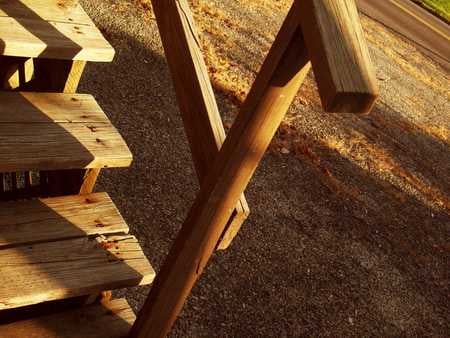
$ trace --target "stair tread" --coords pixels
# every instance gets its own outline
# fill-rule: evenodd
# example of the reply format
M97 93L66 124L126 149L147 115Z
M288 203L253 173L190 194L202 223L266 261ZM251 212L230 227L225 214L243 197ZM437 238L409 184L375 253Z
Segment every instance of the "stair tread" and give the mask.
M98 293L102 291L133 286L150 284L155 276L155 272L146 258L135 237L116 233L129 231L124 221L106 194L91 194L78 199L74 196L70 197L45 199L30 201L0 203L0 236L3 244L0 248L0 310L11 309L41 303L47 301ZM98 227L93 224L99 221L112 226ZM33 226L36 239L31 239ZM19 215L25 212L29 214Z
M81 94L6 92L0 92L0 100L2 104L0 108L0 172L32 170L47 170L114 167L125 167L130 165L132 161L132 155L125 142L91 95Z
M127 234L129 230L128 226L107 193L94 193L87 195L79 195L9 202L0 203L0 249L19 245L83 237L96 235L120 233Z
M0 34L2 38L1 55L9 56L36 57L59 59L110 62L114 56L114 50L80 5L77 0L0 0Z
M153 281L155 274L150 264L144 255L136 239L132 236L106 236L93 238L81 238L22 246L0 250L1 275L0 280L0 310L11 309L44 302L90 294L100 293L101 291L149 284Z
M17 322L0 326L0 337L17 338L29 337L50 338L122 338L127 336L135 319L135 315L125 299L118 299L103 303L89 306L79 309Z

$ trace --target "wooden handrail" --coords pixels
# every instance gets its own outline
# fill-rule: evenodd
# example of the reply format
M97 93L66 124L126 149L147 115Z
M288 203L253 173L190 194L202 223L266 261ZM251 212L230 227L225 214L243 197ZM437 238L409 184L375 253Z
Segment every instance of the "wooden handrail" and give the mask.
M184 224L161 270L156 279L149 296L134 325L131 337L138 338L164 337L169 331L191 290L207 263L223 230L224 226L241 194L244 190L310 68L305 47L298 26L298 10L292 10L280 32L263 66L241 111L205 180Z
M369 52L364 37L356 5L354 0L299 0L301 19L301 24L316 80L319 88L319 92L324 110L331 112L358 113L368 113L372 108L379 93L374 70L370 61Z
M131 338L162 338L169 332L193 286L205 268L232 213L276 131L311 67L310 57L316 74L321 98L326 111L364 113L369 111L378 95L378 91L359 23L354 0L296 0L292 6L234 124L214 160L213 165L208 167L200 191L164 264L156 279L149 296L139 314L131 332ZM194 66L187 78L182 78L186 71L180 71L173 54L167 56L174 69L178 69L174 78L175 82L186 80L195 82L207 78L206 70L196 64L199 58L196 42L187 43L185 26L180 32L180 23L160 25L161 17L171 15L175 8L179 13L181 0L152 0L160 6L155 11L164 41L172 29L173 43L181 43L186 48L194 48L193 58ZM199 109L204 109L204 115L211 112L204 103L211 99L211 89L200 86L194 93L204 95ZM192 102L182 95L184 110L189 111L198 103ZM166 48L166 52L175 53L173 48ZM163 9L167 11L158 13Z

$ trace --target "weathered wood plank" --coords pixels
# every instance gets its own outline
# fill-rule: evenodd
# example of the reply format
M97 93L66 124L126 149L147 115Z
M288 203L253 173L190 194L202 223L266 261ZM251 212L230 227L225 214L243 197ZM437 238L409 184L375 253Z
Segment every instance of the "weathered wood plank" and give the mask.
M371 63L368 49L364 39L364 34L360 23L357 9L354 0L304 0L298 1L301 8L301 26L316 79L318 84L320 97L325 110L331 112L356 113L368 113L372 108L379 93L374 70Z
M136 239L132 236L99 236L94 238L81 238L13 247L0 250L0 310L15 308L47 301L97 293L102 291L125 287L150 284L156 274L145 257Z
M92 123L88 124L80 123L40 123L36 124L24 123L0 123L0 170L4 172L12 171L65 169L115 167L126 167L131 164L132 156L123 139L112 125Z
M14 171L117 167L129 166L132 160L132 156L125 142L118 132L107 119L92 97L73 94L1 93L2 105L0 109L0 172Z
M249 181L310 68L307 54L301 32L298 28L298 9L295 2L253 86L213 165L208 174L180 232L157 278L148 298L133 327L131 337L136 338L164 337L173 324L192 288L207 264L224 229L225 224Z
M122 338L126 337L135 319L135 315L125 299L120 299L85 307L79 309L17 322L9 324L0 325L0 336L6 338L23 338L27 337L52 338Z
M95 235L121 233L128 233L129 228L107 193L96 193L83 196L70 196L14 202L8 202L0 203L0 248L7 246L14 246L48 241L61 240Z
M3 16L17 18L30 18L30 11L33 11L36 17L46 21L55 21L75 24L94 25L92 21L77 0L13 0L15 1L7 0L0 0L0 16Z
M48 93L22 92L0 92L0 123L47 123L51 122L64 123L109 123L109 119L95 100L93 96L86 94Z
M36 59L36 87L41 90L47 90L72 94L76 93L86 64L86 61L57 60L46 59ZM70 171L50 171L46 173L47 179L47 185L45 188L45 196L56 196L76 194L85 194L90 193L94 190L95 184L101 169L82 170L84 169L74 169ZM71 101L76 101L76 98L71 97ZM105 118L107 117L102 113Z
M202 182L213 162L226 137L225 131L216 101L213 90L199 44L199 40L187 0L170 1L160 0L152 0L153 7L168 64L171 72L179 106L185 129L189 142L198 178ZM226 249L239 230L242 224L248 216L250 211L243 195L239 201L225 231L222 241L218 244L218 249Z
M0 4L0 34L2 38L2 48L0 54L6 56L37 57L57 59L91 61L101 61L108 62L113 60L114 50L79 5L69 1L10 1L2 0Z

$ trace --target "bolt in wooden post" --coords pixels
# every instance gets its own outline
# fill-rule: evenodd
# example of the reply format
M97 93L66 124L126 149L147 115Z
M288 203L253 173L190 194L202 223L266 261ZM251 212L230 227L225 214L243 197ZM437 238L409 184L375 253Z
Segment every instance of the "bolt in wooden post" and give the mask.
M136 321L130 337L139 338L163 337L168 333L192 288L204 269L240 196L246 187L277 129L306 76L310 68L301 33L298 27L298 8L294 4L260 72L244 105L211 168L202 184L200 192L158 276L147 300Z

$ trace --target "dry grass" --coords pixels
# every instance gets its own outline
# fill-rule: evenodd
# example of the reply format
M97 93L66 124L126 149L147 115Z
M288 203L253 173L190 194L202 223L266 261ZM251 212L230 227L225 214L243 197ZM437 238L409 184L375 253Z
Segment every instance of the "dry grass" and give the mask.
M372 44L384 52L385 54L408 74L432 89L439 92L450 100L450 88L448 85L448 81L443 82L443 81L433 77L426 71L421 69L420 64L424 58L419 54L410 53L403 44L396 44L391 33L387 31L379 30L378 26L372 21L368 19L363 19L366 35L366 39Z
M237 66L230 57L226 56L225 51L236 47L228 32L232 30L236 30L240 28L240 24L227 15L227 13L213 5L210 1L200 0L196 0L193 5L194 16L199 30L201 42L205 59L210 75L212 81L216 89L220 91L228 97L232 103L238 106L242 103L250 87L250 83L245 79L237 74L235 70ZM217 48L218 42L220 42L221 48Z
M375 173L386 182L385 190L396 198L404 198L399 190L412 194L420 195L428 204L450 212L450 199L437 187L432 187L422 175L413 173L411 168L406 168L379 144L370 139L362 132L353 131L345 136L339 135L330 135L319 138L310 135L301 127L298 112L294 110L287 115L270 147L271 152L283 154L292 154L302 160L306 160L316 170L321 181L332 191L337 194L342 194L354 199L360 199L361 194L358 188L342 181L333 173L333 169L324 164L321 157L325 148L333 151L360 167ZM242 66L231 51L235 51L240 48L238 39L231 32L246 31L248 24L232 16L231 12L217 6L214 1L204 0L192 0L191 4L199 34L206 62L213 85L235 108L231 110L233 116L225 115L225 128L230 128L234 117L250 88L253 74L244 71ZM374 46L383 52L407 74L430 89L450 99L448 81L433 77L427 70L421 68L422 57L411 53L403 44L397 44L393 34L380 28L373 22L364 17L363 22L367 40ZM414 94L403 101L405 108L416 111L415 120L407 123L387 121L381 121L388 128L395 128L405 133L430 135L444 142L449 142L450 129L446 126L420 122L426 119L426 103ZM253 11L264 17L269 17L275 12L286 12L293 1L285 0L276 1L262 0L241 2L242 10ZM302 106L312 111L321 111L315 83L311 77L305 83L295 105ZM258 47L267 51L276 32L261 32L263 40L268 42ZM136 0L149 14L152 17L150 0Z

